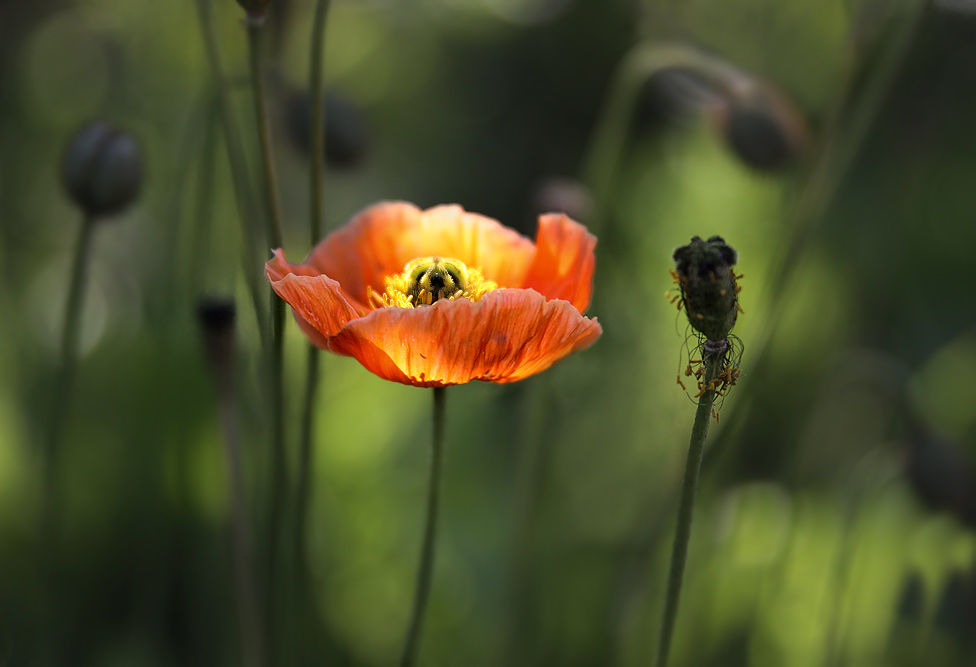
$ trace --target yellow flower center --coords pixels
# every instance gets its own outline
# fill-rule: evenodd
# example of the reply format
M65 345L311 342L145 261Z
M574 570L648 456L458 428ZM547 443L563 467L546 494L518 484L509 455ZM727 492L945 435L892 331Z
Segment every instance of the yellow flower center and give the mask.
M381 295L368 288L368 296L374 307L390 307L412 308L430 305L441 299L451 300L462 297L478 301L488 292L499 287L496 283L486 280L479 269L468 267L458 259L437 257L421 257L407 263L402 273L385 278L385 293Z

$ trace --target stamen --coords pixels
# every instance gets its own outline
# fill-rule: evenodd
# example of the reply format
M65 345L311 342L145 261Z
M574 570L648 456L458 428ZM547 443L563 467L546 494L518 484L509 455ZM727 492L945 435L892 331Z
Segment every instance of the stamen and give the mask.
M392 307L411 308L428 306L442 299L452 300L463 297L477 302L488 292L498 288L497 284L491 281L485 280L480 270L476 268L469 268L461 261L453 258L431 257L424 257L412 260L406 264L402 273L387 277L385 294L381 295L368 288L367 295L371 305L375 307Z

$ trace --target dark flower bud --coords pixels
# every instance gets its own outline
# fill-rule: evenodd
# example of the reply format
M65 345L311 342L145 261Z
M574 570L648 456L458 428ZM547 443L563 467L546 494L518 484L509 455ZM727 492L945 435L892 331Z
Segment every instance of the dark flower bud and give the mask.
M738 255L720 236L713 236L706 241L697 236L692 238L691 244L677 248L673 256L676 266L673 275L680 289L681 304L685 307L690 324L708 340L718 342L725 341L735 324L739 310L737 277L733 269Z
M224 335L233 330L236 317L236 310L234 302L227 298L205 298L198 303L197 314L201 328L208 334Z
M715 90L701 75L688 68L674 66L660 69L647 78L641 88L637 105L636 118L639 127L652 129L665 124L687 122L697 117L702 110L711 104L718 94Z
M532 191L530 205L533 226L538 216L546 213L561 212L576 220L587 220L593 209L593 201L589 190L581 183L572 179L556 177L547 177L538 182Z
M931 431L917 418L913 418L910 425L909 446L905 472L910 483L918 498L932 510L949 512L972 529L976 529L976 463L962 447L948 439Z
M328 166L339 169L354 168L364 159L369 147L369 129L364 115L359 107L351 100L341 93L330 91L324 95L324 119L325 159ZM287 111L289 135L294 146L307 155L310 151L311 137L310 128L311 104L307 93L295 93L289 98Z
M197 318L203 336L208 358L213 367L220 373L228 373L232 362L234 350L234 333L236 314L236 308L232 298L203 298L197 304Z
M265 15L268 7L271 3L271 0L237 0L238 4L246 11L250 19L262 19Z
M75 134L68 145L62 160L62 177L63 185L74 202L91 217L104 217L120 212L132 202L138 193L142 178L142 166L140 153L134 138L104 122L96 121L87 125Z
M711 120L732 152L746 165L760 171L775 171L789 166L805 151L809 142L809 131L804 117L796 107L786 96L767 85L755 83L742 90L732 90L726 99L714 105L711 111Z

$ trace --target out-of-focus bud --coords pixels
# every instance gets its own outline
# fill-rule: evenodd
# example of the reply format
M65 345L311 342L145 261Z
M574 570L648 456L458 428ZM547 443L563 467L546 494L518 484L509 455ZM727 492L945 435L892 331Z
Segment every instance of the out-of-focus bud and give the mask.
M237 0L238 4L246 11L250 19L260 19L264 18L268 7L271 3L271 0Z
M140 187L142 178L142 164L139 150L134 138L102 121L95 121L85 126L74 135L64 153L62 163L62 183L73 201L91 217L104 217L120 212L135 200Z
M695 235L689 245L677 248L674 253L675 268L674 277L681 290L681 299L692 327L705 336L708 341L720 342L725 341L735 324L739 310L737 277L733 269L737 259L737 253L720 236L713 236L706 241Z
M955 443L931 431L918 419L912 419L908 455L906 461L906 475L919 499L933 510L949 512L972 529L976 529L976 464L966 452Z
M333 91L327 91L324 97L324 116L325 160L329 166L338 169L350 169L361 163L368 151L369 145L369 129L363 113L355 103L343 94ZM287 115L289 136L296 149L306 154L310 154L311 134L310 129L311 107L309 96L303 92L292 93L288 101Z
M767 84L753 81L748 85L735 87L726 91L725 97L715 99L709 109L708 118L734 154L746 165L760 171L776 171L787 167L795 162L805 151L809 143L809 130L805 118L796 106L786 95Z
M579 182L568 178L550 177L542 180L535 186L531 195L530 205L533 223L536 217L542 214L556 212L561 212L576 220L586 220L592 211L593 205L592 197L588 189Z
M713 87L700 75L686 67L667 67L653 73L644 83L640 92L637 107L636 119L639 127L651 129L663 124L688 122L699 117L701 111L713 104L718 94Z
M228 378L232 367L234 351L234 334L236 314L235 304L231 298L202 298L197 305L197 317L205 345L208 358L218 378Z

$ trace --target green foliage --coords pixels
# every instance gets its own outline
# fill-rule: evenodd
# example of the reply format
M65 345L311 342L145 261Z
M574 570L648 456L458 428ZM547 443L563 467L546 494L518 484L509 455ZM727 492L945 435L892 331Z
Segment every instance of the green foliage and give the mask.
M677 121L642 123L640 107L617 121L628 130L610 190L585 219L600 236L593 305L605 333L594 347L517 386L473 385L450 389L438 559L419 663L429 665L647 665L655 653L676 502L694 405L673 380L685 368L683 318L664 297L675 246L719 234L737 248L743 289L735 332L745 344L741 380L724 402L706 451L671 664L705 666L973 664L976 409L963 390L974 362L972 183L976 182L975 21L941 5L912 14L914 3L664 2L429 1L332 3L326 58L327 86L343 92L364 115L369 151L352 169L330 167L325 182L327 224L331 229L374 200L406 198L424 207L453 201L532 234L536 188L551 177L579 177L616 68L628 50L645 40L685 38L784 90L810 118L812 143L799 162L774 174L756 174L725 148L706 107L684 107ZM0 320L6 324L0 348L0 665L242 665L230 532L228 482L214 389L193 312L201 296L230 296L237 302L236 381L246 499L260 582L267 583L270 441L261 339L242 272L240 227L194 3L49 0L0 6ZM260 590L282 616L275 664L390 665L401 650L419 547L430 427L429 392L381 381L348 358L323 357L307 546L294 590ZM134 135L145 159L140 199L95 236L70 411L50 415L71 252L80 220L58 184L61 150L74 128L97 115ZM307 252L307 152L287 148L288 101L305 83L312 3L274 2L268 11L270 86L288 254ZM257 165L240 7L215 1L220 46L252 166ZM62 511L55 541L42 526L42 437L51 419L66 419L58 486ZM290 319L285 360L286 428L294 477L306 349Z

